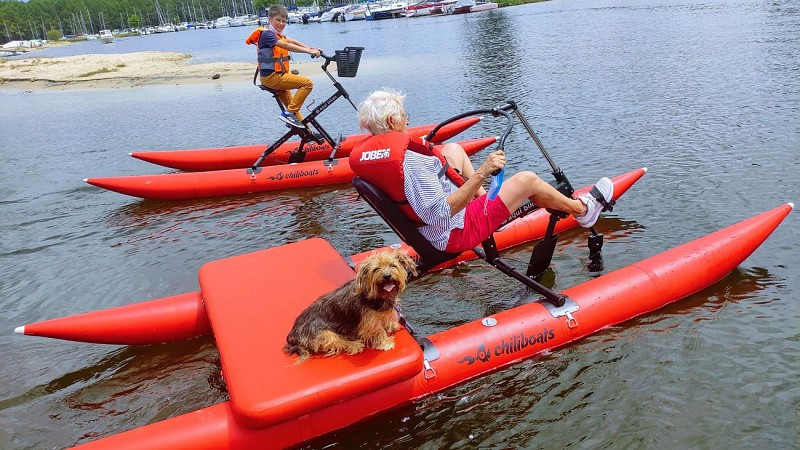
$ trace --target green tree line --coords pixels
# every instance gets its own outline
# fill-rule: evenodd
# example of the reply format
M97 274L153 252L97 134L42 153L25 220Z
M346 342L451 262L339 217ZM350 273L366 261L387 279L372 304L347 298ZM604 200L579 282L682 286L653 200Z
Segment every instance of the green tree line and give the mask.
M240 15L262 11L277 0L70 0L32 0L25 2L14 0L0 0L0 35L7 40L51 39L57 35L68 36L73 35L94 34L103 29L126 29L141 26L156 26L164 22L176 23L185 22L211 21L219 17ZM312 2L300 0L296 6L303 6ZM287 7L292 6L283 1Z

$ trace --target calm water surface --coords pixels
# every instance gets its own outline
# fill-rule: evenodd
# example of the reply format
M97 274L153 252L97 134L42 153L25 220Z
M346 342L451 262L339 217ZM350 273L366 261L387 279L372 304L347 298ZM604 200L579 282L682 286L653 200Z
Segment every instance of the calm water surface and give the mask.
M197 290L197 269L208 261L315 236L325 237L345 256L397 240L347 186L173 203L142 201L91 187L80 181L87 177L167 172L127 156L132 151L270 143L284 132L273 103L244 80L240 83L38 92L0 91L0 312L0 438L0 449L63 448L226 401L217 352L211 337L167 345L139 347L104 346L17 336L11 330L22 324ZM610 1L560 0L462 16L289 27L288 34L329 51L352 44L367 47L357 78L341 80L356 102L378 87L389 86L408 92L407 107L415 123L431 123L464 111L516 99L552 155L577 187L642 166L650 171L597 226L606 236L606 270L613 270L800 197L800 6L796 1L712 0ZM753 256L720 283L677 304L609 329L577 343L311 443L312 448L799 448L800 406L799 217L795 212ZM518 287L486 265L474 264L424 278L406 291L405 308L423 334L436 332L502 309ZM164 50L190 52L196 61L250 61L254 49L243 44L246 29L225 29L120 39L106 46L93 42L45 51L41 55ZM563 289L591 278L585 267L587 233L575 231L563 234L553 263L555 289ZM548 165L518 129L507 148L514 169L531 168L548 177ZM340 100L319 118L331 133L356 133L353 107ZM502 124L487 119L462 136L498 135ZM334 91L327 78L317 77L313 98L319 103ZM510 255L525 261L528 246Z

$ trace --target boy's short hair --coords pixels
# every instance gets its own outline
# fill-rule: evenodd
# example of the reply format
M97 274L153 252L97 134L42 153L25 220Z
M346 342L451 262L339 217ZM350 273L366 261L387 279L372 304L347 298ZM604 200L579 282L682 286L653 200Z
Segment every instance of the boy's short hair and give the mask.
M269 8L268 17L271 18L277 16L281 16L287 18L288 18L288 12L286 8L282 5L278 4L274 5L271 5Z

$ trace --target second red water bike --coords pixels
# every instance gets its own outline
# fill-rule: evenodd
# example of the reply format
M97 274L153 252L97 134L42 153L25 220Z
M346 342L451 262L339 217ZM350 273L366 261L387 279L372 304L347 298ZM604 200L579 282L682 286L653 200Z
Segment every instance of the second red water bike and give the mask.
M280 138L268 147L253 145L210 149L131 153L134 157L153 163L186 171L182 173L88 178L83 181L92 185L123 194L145 199L162 200L181 200L230 195L238 195L297 188L348 183L355 177L346 158L354 146L369 135L361 134L334 139L317 120L318 116L338 99L344 97L355 108L346 90L328 71L329 64L335 61L339 77L352 77L356 75L363 47L348 47L337 51L334 56L320 55L325 61L321 68L334 84L336 91L303 119L304 127L292 127ZM443 126L429 125L410 127L408 131L415 136L428 136L429 142L440 143L455 136L480 121L480 117L473 116L450 122ZM497 141L494 136L459 142L471 154ZM257 86L273 94L282 112L285 108L275 93L262 85ZM289 141L298 136L300 141ZM430 133L433 128L437 129L437 133Z

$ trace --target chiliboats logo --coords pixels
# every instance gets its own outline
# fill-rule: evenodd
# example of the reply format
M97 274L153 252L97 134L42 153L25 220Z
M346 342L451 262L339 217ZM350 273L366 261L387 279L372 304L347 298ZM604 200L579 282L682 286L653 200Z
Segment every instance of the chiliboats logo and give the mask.
M500 340L500 342L493 346L491 344L481 343L477 348L474 356L468 355L463 357L458 363L466 363L470 365L478 361L485 363L490 360L492 356L498 357L505 354L511 354L516 353L530 346L537 345L542 345L555 338L555 331L544 327L542 332L529 334L521 333Z
M307 177L311 177L315 176L319 174L319 169L317 168L307 170L298 170L290 171L285 174L281 171L276 174L276 175L268 177L267 178L274 181L281 181L285 179L294 179Z
M314 143L307 143L306 146L303 150L306 153L310 153L310 152L326 150L326 151L330 151L331 147L330 146L327 142L325 142L320 144Z

